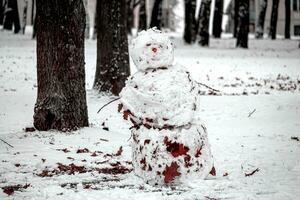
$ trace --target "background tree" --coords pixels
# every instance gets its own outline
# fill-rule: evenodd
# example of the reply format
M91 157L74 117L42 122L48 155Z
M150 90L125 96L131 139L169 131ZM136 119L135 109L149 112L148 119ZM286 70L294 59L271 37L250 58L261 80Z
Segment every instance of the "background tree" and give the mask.
M94 19L94 28L92 38L93 40L97 38L97 31L98 27L97 29L98 23L98 10L97 12L98 4L98 0L96 0L96 5Z
M196 0L185 0L185 20L184 37L184 41L189 44L194 43L196 39L196 31L195 27L196 23L195 15L196 9Z
M211 4L211 0L202 0L200 6L199 14L198 18L199 28L198 30L200 38L199 40L199 44L202 46L208 46L209 44L209 28L210 14Z
M147 28L147 20L146 5L146 0L140 0L139 15L139 24L138 29L139 31L144 30L148 29Z
M3 28L8 30L12 30L12 26L14 26L14 33L18 33L20 30L21 29L20 24L19 14L18 9L18 5L17 0L7 0L4 7L4 17Z
M278 16L278 12L279 0L273 0L272 7L271 19L270 24L270 30L269 37L270 35L272 39L276 39L277 23Z
M126 0L112 0L110 1L99 1L97 5L98 20L97 23L98 30L97 35L97 62L95 78L94 85L94 89L99 91L110 92L117 96L124 86L127 78L130 74L129 58L128 53L127 28Z
M151 18L150 27L158 27L156 28L161 29L162 13L162 1L164 0L155 0L152 10Z
M28 4L28 0L23 1L25 2L25 5L23 9L23 20L22 29L22 33L25 34L25 30L27 21L27 12Z
M223 10L223 0L215 0L214 16L213 21L213 32L212 30L213 35L215 38L219 38L221 37L222 27Z
M286 39L290 39L290 31L291 15L291 4L290 0L285 0L285 37Z
M0 25L4 25L3 24L4 10L3 3L4 0L0 0Z
M239 14L237 32L237 41L236 45L237 47L248 48L248 42L249 24L249 0L244 0L239 2Z
M268 0L260 0L260 9L258 18L257 23L256 33L255 37L259 39L262 38L263 38L264 30L264 26L265 18L268 2Z
M236 37L237 37L237 29L238 25L239 13L239 4L240 0L234 0L234 25L233 36Z
M84 2L86 17L85 33L85 38L89 39L90 35L90 20L88 12L88 1L86 0L82 1Z
M84 54L85 11L82 0L77 0L69 1L65 0L53 1L44 1L36 0L37 22L37 72L38 92L34 112L34 125L36 129L45 131L51 129L55 129L64 131L73 130L81 127L88 126L88 116L86 100L85 81Z

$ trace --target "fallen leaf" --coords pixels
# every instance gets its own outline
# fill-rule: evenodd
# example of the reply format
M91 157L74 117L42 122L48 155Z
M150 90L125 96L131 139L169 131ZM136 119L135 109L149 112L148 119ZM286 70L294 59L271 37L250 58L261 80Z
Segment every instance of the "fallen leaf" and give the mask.
M172 162L170 166L166 166L165 170L163 172L164 177L165 175L164 182L168 184L169 183L174 180L174 179L176 176L180 176L181 174L181 173L177 171L179 167L179 166L176 162Z

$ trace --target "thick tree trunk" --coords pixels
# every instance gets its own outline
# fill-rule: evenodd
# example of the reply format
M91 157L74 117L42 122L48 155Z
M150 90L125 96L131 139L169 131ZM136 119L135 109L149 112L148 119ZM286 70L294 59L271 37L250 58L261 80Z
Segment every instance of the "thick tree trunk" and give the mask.
M199 37L200 35L199 44L202 46L208 46L209 44L209 28L210 14L211 4L211 0L202 0L201 3L200 7L198 21L199 19Z
M109 1L104 1L98 2L97 10L98 14L98 19L97 48L97 64L94 85L94 89L105 92L110 92L115 95L118 95L119 93L125 85L125 82L130 73L128 50L127 31L126 25L127 21L126 12L126 0L113 0Z
M68 1L64 0L54 1L45 1L39 0L36 2L37 10L37 70L38 92L37 99L34 111L34 125L36 129L45 131L51 129L55 129L65 131L73 130L81 127L88 126L88 118L86 98L85 83L84 52L85 9L82 0L78 0Z
M290 0L285 0L285 39L290 39L290 31L291 15L291 4Z
M140 0L139 15L139 25L138 29L139 31L146 30L147 28L147 20L146 5L146 0Z
M265 17L268 3L268 0L260 0L260 9L258 18L257 23L256 33L255 37L259 39L262 38L263 38L264 30Z
M151 27L158 27L156 28L161 29L162 12L162 1L164 0L155 0L152 11L150 26Z
M196 24L195 14L196 10L196 0L185 0L185 22L184 37L184 41L189 44L191 44L195 42L196 38L196 32L195 28Z
M214 16L213 21L213 36L216 38L220 38L221 36L222 30L222 26L223 10L223 0L215 0Z
M249 24L249 0L244 0L239 2L239 14L237 32L237 41L236 45L237 47L248 48L248 42Z
M27 15L28 1L26 0L25 3L25 5L23 11L23 24L21 25L23 25L22 29L22 33L25 34L25 30L27 21Z
M277 23L278 16L278 12L279 0L273 0L272 9L271 17L270 26L270 31L269 35L270 35L272 39L276 39Z
M236 39L237 35L238 20L239 18L239 2L243 0L234 0L234 26L233 35Z

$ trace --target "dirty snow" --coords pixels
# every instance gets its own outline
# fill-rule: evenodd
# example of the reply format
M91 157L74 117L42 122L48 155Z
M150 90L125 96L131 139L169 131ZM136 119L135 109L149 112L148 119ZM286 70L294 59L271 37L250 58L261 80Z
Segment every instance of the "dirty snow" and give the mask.
M299 40L249 40L249 50L235 49L235 40L229 38L220 40L212 39L210 48L201 48L196 45L190 46L184 45L179 34L170 34L176 47L175 61L187 67L194 79L220 91L216 96L208 90L201 98L199 115L205 122L215 161L217 177L209 180L191 180L187 186L167 187L154 187L146 184L132 173L129 123L125 122L117 111L118 102L112 103L97 114L97 110L103 105L116 97L99 94L91 90L96 62L96 41L86 41L86 66L87 92L90 126L71 133L60 133L55 131L41 132L25 132L23 128L32 126L33 107L36 99L36 72L35 41L30 40L30 35L16 35L0 31L0 138L10 144L13 148L0 141L0 187L31 184L9 196L0 189L0 199L143 199L298 199L300 195L300 142L296 140L300 135L300 59Z

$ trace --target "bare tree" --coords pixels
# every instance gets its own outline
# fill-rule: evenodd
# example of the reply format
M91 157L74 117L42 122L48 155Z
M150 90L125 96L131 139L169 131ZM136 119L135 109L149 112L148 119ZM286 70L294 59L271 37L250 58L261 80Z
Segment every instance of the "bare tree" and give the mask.
M161 29L162 13L162 1L164 0L155 0L152 10L151 20L150 25L150 27L158 27L156 28Z
M248 42L249 24L249 0L244 0L239 2L239 14L237 32L237 41L236 45L237 47L248 48Z
M0 0L0 25L3 25L4 9L3 4L3 0Z
M199 26L198 27L198 33L200 37L199 42L200 45L203 46L208 46L209 44L209 28L210 14L211 4L211 0L202 0L201 2L198 19Z
M290 39L290 32L291 16L291 4L290 0L285 0L285 39Z
M3 28L8 30L12 30L13 25L14 27L14 33L18 33L20 30L21 29L20 24L19 14L18 9L18 5L17 0L6 0L4 4L4 13Z
M260 0L260 9L258 18L257 23L256 33L255 37L259 39L262 38L263 38L264 30L264 26L265 18L268 2L268 0Z
M23 22L22 26L23 24L22 29L22 33L25 34L25 30L27 21L27 12L28 4L28 0L25 0L25 5L23 11Z
M213 21L213 36L216 38L220 38L221 36L222 30L222 26L223 10L223 0L215 0L214 16Z
M271 17L270 26L270 30L269 37L270 35L272 39L276 39L277 23L278 16L278 12L279 0L273 0L272 9Z
M37 99L34 110L34 125L36 129L44 131L51 129L55 129L65 131L73 130L81 127L88 126L88 116L86 99L85 82L84 53L85 10L82 0L64 1L66 0L54 1L44 1L36 0L37 19L37 76L38 90Z
M144 30L148 29L147 28L147 20L146 5L146 0L140 0L139 15L139 24L138 29L139 31Z
M234 0L234 26L233 35L236 39L237 35L238 20L239 18L239 4L240 0Z
M185 42L189 44L194 43L196 39L196 32L195 28L196 22L195 16L196 8L196 0L185 0L185 22L184 37L183 37Z
M115 95L118 95L119 93L125 85L125 82L130 73L128 50L127 29L126 4L126 0L113 0L109 1L98 1L97 7L98 19L102 19L97 21L98 32L97 33L97 62L95 78L94 85L94 89L105 92L110 92Z

